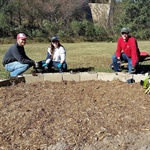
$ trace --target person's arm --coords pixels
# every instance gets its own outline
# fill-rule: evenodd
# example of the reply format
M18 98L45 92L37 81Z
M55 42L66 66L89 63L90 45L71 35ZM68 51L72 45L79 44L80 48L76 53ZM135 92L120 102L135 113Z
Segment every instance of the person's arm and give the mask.
M66 58L66 51L63 46L62 48L61 46L60 56L61 54L61 59L60 63L63 64L65 62Z
M17 61L23 64L27 64L34 65L35 63L36 62L32 60L27 58L26 55L25 50L24 52L24 47L17 47L19 46L13 48L15 49L11 50L13 51L13 55Z
M66 52L63 46L62 46L58 49L60 49L59 55L60 59L59 57L60 61L60 62L57 66L58 69L60 69L65 61L66 59Z
M47 53L46 60L46 64L49 64L51 60L51 55L50 48L48 48Z
M134 68L139 60L139 51L136 39L134 38L132 38L131 41L131 57L132 61L132 65Z
M122 47L121 49L121 41L122 43L121 38L119 38L117 44L116 55L117 59L120 59Z

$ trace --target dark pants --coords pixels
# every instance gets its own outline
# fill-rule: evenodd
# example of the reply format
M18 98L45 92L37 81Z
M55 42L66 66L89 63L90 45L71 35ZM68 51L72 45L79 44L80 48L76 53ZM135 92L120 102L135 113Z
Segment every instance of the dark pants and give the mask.
M47 70L44 70L50 72L53 70L51 69L58 70L60 72L66 71L67 69L67 63L65 62L63 63L61 68L58 68L57 65L61 62L51 61L50 62L47 67L48 67ZM43 60L39 62L39 63L41 67L44 63L45 65L45 60ZM42 68L44 68L43 66Z

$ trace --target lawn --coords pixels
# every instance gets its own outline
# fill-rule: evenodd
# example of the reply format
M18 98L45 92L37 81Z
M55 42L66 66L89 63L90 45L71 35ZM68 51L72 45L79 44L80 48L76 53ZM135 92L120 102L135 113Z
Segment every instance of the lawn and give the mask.
M112 43L113 42L85 42L83 43L60 43L65 47L67 54L67 58L68 68L69 70L74 69L87 70L91 68L93 72L112 72L112 71L109 67L109 66L111 62L111 58L116 48L116 42ZM45 44L40 43L28 44L28 42L25 46L25 50L28 56L33 59L33 60L38 61L45 59L46 55L46 52L49 45L49 43L45 43ZM150 42L148 41L138 41L138 44L141 51L146 51L150 53ZM0 49L0 60L2 61L5 51L12 45L10 44L1 44ZM0 68L0 79L7 78L8 74L8 72L4 70L4 69L1 63ZM30 68L26 73L30 73L32 68ZM150 62L145 62L148 63Z

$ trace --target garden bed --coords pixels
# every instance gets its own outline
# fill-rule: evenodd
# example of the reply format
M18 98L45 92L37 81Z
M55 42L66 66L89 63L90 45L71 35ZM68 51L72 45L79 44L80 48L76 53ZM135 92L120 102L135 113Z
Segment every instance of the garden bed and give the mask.
M50 82L51 81L28 84L21 83L14 86L0 87L0 149L9 150L52 150L54 149L59 150L93 150L106 149L110 150L114 149L118 150L139 149L146 150L150 149L150 95L144 94L145 89L138 83L129 84L116 80L111 82L101 81L91 81L75 82L76 81Z

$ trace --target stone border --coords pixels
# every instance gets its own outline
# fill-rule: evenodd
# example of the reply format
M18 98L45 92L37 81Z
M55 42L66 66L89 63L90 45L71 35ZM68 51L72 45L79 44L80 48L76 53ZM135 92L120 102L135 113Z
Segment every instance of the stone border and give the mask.
M47 81L57 82L66 81L84 81L95 80L110 81L115 80L119 80L123 82L125 82L129 81L133 78L135 81L136 82L140 82L140 81L145 79L145 76L141 74L135 74L133 75L126 73L119 72L117 76L115 73L107 73L103 72L93 73L88 72L72 73L68 73L64 72L66 73L38 73L37 76L33 76L30 74L26 74L21 77L18 77L18 79L14 81L8 80L10 79L1 80L0 83L0 87L2 86L6 86L15 85L22 82L29 84L31 83Z

